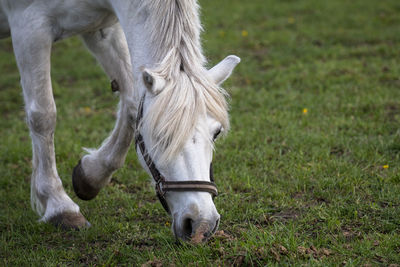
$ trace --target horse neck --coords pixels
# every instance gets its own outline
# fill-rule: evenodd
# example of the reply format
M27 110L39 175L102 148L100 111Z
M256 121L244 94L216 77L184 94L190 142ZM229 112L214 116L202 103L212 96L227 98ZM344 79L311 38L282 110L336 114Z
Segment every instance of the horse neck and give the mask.
M153 45L151 41L150 35L145 28L145 18L146 14L140 8L140 0L134 0L130 1L122 0L109 0L112 8L119 21L124 32L130 54L132 66L133 75L135 82L141 81L141 68L144 66L156 64L156 60L152 55ZM136 88L141 88L140 86L136 86Z
M190 25L190 27L185 27L186 41L189 40L187 44L181 45L181 36L175 36L176 38L169 38L165 36L157 41L147 28L149 23L148 19L155 16L149 16L150 11L145 8L144 0L107 0L118 18L126 37L132 62L133 74L135 81L141 81L142 66L153 66L164 58L171 49L176 49L186 63L190 66L194 65L198 66L202 66L205 60L202 53L199 35L201 28L197 11L196 0L175 0L181 5L185 5L189 13L184 17L190 17L190 22L188 21L185 26ZM175 43L171 42L171 39L175 39ZM176 32L175 29L170 32ZM166 1L166 5L170 1Z

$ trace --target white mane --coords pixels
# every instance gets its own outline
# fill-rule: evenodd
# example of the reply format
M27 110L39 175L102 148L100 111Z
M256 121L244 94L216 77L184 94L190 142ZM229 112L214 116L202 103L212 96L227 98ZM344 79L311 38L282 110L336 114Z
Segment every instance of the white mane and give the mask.
M143 121L143 126L156 143L151 149L154 154L162 162L166 162L172 159L183 147L197 125L199 117L204 117L208 114L221 123L226 132L229 128L229 123L225 91L210 80L204 65L206 61L201 48L200 37L201 27L198 12L198 6L196 0L171 0L157 1L145 0L141 3L149 12L149 16L146 22L146 27L151 33L152 43L155 47L154 56L159 63L150 71L166 81L165 87L156 97Z

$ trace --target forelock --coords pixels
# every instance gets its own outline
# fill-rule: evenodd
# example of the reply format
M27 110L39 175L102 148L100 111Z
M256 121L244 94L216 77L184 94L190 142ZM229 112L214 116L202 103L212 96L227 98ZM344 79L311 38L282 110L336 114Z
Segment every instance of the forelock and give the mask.
M204 127L198 123L201 117L211 116L219 122L226 131L229 129L229 123L225 91L210 80L207 76L205 69L199 70L197 75L194 76L178 69L174 71L168 70L161 65L151 72L166 80L166 86L162 89L160 93L154 96L143 120L142 128L151 136L153 145L150 150L154 157L158 159L161 163L165 163L174 158L180 152L187 141L194 133L195 127ZM171 67L176 69L176 65Z

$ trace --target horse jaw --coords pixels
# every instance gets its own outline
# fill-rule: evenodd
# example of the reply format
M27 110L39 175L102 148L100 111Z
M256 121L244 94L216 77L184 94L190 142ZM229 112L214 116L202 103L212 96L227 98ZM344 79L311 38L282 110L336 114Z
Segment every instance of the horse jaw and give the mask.
M226 57L226 58L209 70L208 71L209 76L213 79L215 83L219 85L223 83L232 73L233 70L236 66L241 61L240 58L234 55L231 55Z

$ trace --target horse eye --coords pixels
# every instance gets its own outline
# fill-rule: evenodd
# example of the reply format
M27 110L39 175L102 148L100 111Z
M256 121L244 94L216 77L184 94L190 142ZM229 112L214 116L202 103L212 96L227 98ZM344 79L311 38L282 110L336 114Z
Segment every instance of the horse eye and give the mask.
M214 133L213 140L217 140L216 139L221 132L221 129L219 129Z

